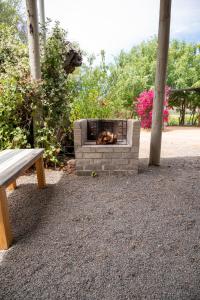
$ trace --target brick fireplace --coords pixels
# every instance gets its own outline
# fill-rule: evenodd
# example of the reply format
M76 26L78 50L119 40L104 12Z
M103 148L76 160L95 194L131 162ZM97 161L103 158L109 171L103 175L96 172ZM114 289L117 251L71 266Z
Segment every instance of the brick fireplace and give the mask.
M74 144L75 148L76 170L76 175L91 175L93 171L97 174L105 174L109 175L114 174L138 174L138 158L139 150L140 128L140 122L131 119L127 120L107 120L85 119L74 121ZM102 130L107 130L117 135L117 144L99 145L96 144L96 139L98 135Z

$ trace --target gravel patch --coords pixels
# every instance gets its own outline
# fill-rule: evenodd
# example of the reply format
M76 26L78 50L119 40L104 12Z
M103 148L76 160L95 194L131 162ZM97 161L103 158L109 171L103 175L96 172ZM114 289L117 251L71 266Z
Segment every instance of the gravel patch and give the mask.
M138 176L78 177L55 171L47 171L48 188L44 190L38 190L35 184L35 175L23 176L19 179L19 189L9 194L9 207L15 240L13 246L7 251L0 251L0 299L104 299L108 300L123 299L200 299L200 215L200 157L191 154L192 157L178 157L180 153L173 153L177 156L162 159L162 166L147 168L147 158L140 159L140 171ZM146 149L143 140L149 138L142 133L141 143L141 149Z

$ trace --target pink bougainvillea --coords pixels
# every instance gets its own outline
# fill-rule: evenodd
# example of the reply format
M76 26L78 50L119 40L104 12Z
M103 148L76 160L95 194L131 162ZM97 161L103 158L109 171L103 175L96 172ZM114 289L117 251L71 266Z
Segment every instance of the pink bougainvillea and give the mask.
M144 91L141 93L137 99L136 109L136 113L137 113L141 120L141 124L142 128L151 128L152 122L152 112L153 106L154 92L151 88L149 91ZM168 100L169 94L169 87L166 87L165 93L165 97L163 115L163 120L164 122L168 122L169 114Z

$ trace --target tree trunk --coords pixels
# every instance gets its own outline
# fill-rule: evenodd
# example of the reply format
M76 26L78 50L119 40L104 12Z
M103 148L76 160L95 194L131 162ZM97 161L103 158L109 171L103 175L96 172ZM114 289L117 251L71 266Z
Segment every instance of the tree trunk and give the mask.
M37 5L37 0L26 0L27 20L28 43L29 53L29 61L31 77L32 81L36 81L41 79L40 55L39 39L38 26ZM33 137L35 147L36 145L36 139L37 125L38 127L42 118L42 114L41 103L37 103L37 109L33 114Z
M163 116L163 112L165 93L166 74L167 66L168 55L169 41L170 27L171 5L171 0L160 0L160 12L159 23L158 42L157 65L156 69L155 88L155 94L153 106L153 111L152 126L151 135L150 154L149 165L160 165L160 156L161 148L162 132Z
M45 13L44 0L39 0L39 8L40 24L40 31L42 35L42 39L43 45L44 50L45 50L46 38L45 23Z
M29 57L29 61L31 76L33 80L40 80L41 78L40 57L39 38L38 27L37 4L37 0L26 0L27 17L28 37Z

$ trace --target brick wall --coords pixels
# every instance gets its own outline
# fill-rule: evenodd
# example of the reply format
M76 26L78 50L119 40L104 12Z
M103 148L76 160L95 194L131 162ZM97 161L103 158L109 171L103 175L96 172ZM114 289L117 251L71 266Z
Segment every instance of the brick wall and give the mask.
M77 175L91 175L92 172L96 172L98 174L136 174L138 171L138 156L139 150L140 128L140 122L138 121L128 120L127 137L128 145L95 145L97 144L89 145L85 145L87 134L87 120L79 120L74 123L74 139L75 149L76 167L76 171Z

